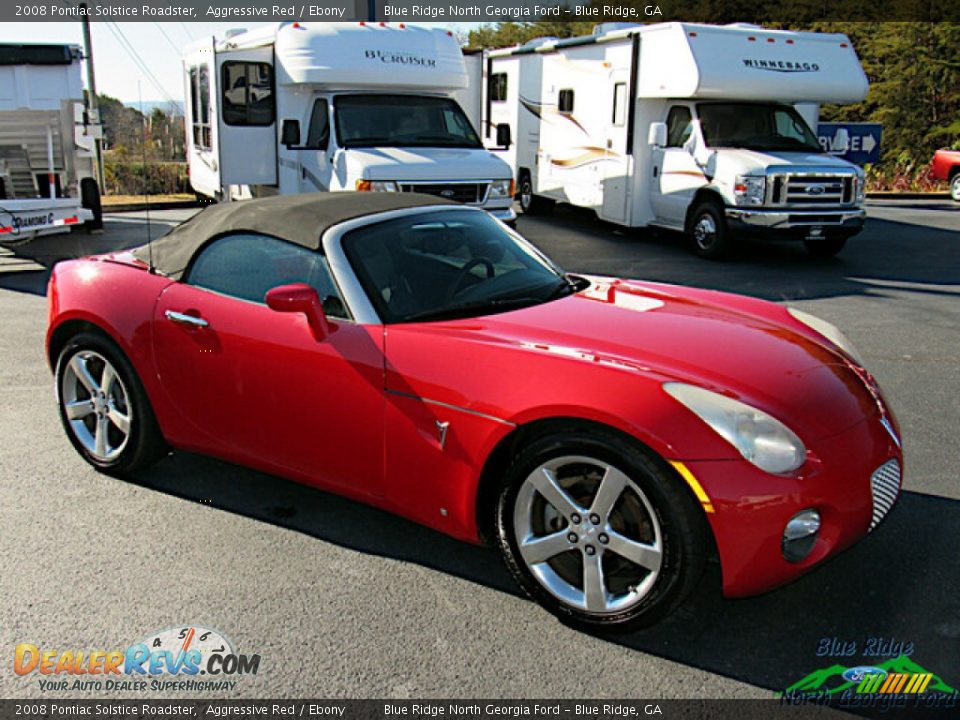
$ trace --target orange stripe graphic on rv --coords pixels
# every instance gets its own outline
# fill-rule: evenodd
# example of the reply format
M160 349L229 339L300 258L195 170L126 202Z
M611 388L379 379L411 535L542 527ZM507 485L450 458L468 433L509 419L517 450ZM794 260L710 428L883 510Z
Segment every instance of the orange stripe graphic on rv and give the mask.
M695 177L699 179L706 179L706 176L702 172L690 170L679 170L675 171L664 171L661 175L681 175Z
M564 168L575 167L598 161L615 159L620 156L616 153L597 147L587 146L575 149L584 151L567 158L551 158L550 163L555 166Z
M554 105L533 101L520 96L519 101L524 108L538 118L545 119L543 115L548 115L552 117L561 117L571 122L579 129L586 134L588 134L586 130L578 120L570 113L561 113Z

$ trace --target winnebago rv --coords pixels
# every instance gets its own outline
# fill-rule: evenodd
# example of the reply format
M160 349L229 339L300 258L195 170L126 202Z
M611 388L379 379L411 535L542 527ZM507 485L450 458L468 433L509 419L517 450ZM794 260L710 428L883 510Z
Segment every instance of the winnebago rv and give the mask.
M191 185L198 193L221 200L303 192L345 190L428 193L484 208L503 221L514 221L511 167L485 149L480 138L453 95L467 85L463 55L455 38L445 30L362 22L358 23L286 23L192 44L185 56L187 144Z
M777 31L746 25L719 26L670 23L636 27L598 27L594 35L565 40L547 39L489 53L473 65L475 85L482 91L480 124L489 147L500 147L491 127L508 123L517 146L502 156L514 167L523 212L547 211L556 200L593 209L603 219L631 227L658 226L687 232L695 252L706 257L723 257L731 248L736 233L801 239L815 255L833 255L864 225L864 172L857 167L822 151L814 132L821 103L855 103L865 98L869 84L849 40L843 35Z
M72 45L20 44L0 44L0 243L19 243L36 236L70 231L71 227L84 224L89 228L101 227L100 191L96 180L96 154L95 139L102 136L100 124L86 112L84 106L80 47Z

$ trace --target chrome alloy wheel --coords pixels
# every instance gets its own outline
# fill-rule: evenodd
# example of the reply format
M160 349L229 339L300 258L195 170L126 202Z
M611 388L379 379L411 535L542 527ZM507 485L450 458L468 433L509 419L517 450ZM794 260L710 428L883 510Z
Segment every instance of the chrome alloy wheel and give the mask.
M956 201L960 202L960 172L953 177L950 186L950 191L952 199Z
M567 605L596 614L619 613L635 605L647 596L659 576L663 557L663 548L660 524L648 498L626 474L606 462L583 456L563 456L546 461L528 475L519 489L513 513L514 530L521 557L531 573L550 594Z
M525 180L521 185L520 199L521 209L527 210L531 207L533 200L532 186L529 181Z
M129 439L132 414L129 395L116 370L104 356L92 350L81 350L72 356L63 372L60 389L60 399L70 428L76 438L95 459L102 461L112 461L123 451Z
M714 243L717 237L717 225L715 220L710 214L705 212L698 217L693 228L693 237L699 248L706 250Z

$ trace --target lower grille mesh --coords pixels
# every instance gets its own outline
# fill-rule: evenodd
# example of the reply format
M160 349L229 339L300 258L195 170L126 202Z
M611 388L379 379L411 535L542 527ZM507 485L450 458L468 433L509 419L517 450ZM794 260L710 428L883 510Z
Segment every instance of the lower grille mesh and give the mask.
M873 509L871 525L869 529L873 530L883 519L894 505L900 492L901 474L901 469L897 460L891 459L875 470L871 477L872 505Z

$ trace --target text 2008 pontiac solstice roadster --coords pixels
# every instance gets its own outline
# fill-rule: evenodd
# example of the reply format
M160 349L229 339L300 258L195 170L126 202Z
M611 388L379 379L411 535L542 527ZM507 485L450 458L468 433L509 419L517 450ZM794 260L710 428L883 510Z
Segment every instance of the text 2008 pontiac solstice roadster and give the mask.
M496 543L520 585L547 609L573 623L597 628L649 623L675 607L695 584L709 555L719 555L724 594L743 597L788 582L862 537L882 520L899 495L902 460L898 426L875 381L837 328L810 315L751 298L667 285L564 274L528 242L480 210L417 195L325 194L258 200L209 208L146 248L58 264L50 280L48 346L64 428L79 453L101 471L132 474L175 448L205 453L376 504L466 541Z

